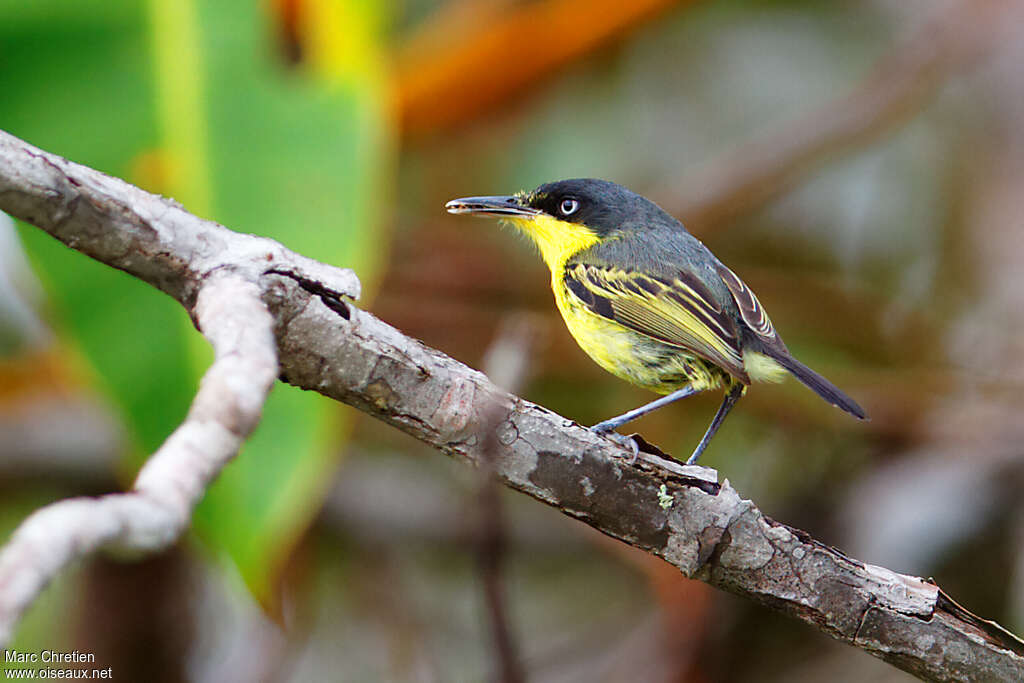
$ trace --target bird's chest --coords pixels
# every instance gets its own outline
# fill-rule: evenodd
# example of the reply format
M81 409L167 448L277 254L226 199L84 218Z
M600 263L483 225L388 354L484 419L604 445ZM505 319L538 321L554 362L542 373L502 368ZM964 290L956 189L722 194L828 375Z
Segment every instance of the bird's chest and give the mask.
M700 390L711 389L722 385L728 378L722 370L682 348L664 343L626 327L619 323L594 313L578 302L560 281L553 280L556 304L571 334L581 348L601 367L617 377L659 393L666 394L688 385Z

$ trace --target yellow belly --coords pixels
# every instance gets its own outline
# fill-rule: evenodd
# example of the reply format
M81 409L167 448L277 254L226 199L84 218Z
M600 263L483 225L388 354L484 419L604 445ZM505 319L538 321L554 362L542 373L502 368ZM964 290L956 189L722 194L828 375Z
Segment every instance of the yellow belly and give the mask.
M575 303L560 281L553 281L556 304L571 334L582 349L601 367L615 376L658 393L667 394L688 385L700 391L731 385L735 380L722 369L679 347L665 344L594 313Z

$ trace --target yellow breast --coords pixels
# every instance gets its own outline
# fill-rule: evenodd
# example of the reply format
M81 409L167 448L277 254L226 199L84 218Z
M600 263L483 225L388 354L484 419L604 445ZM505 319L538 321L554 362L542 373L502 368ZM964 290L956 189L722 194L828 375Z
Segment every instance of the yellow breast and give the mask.
M669 393L685 385L691 385L700 390L710 389L732 381L723 370L679 348L662 343L597 314L576 303L564 282L565 265L570 258L600 241L594 232L581 225L563 221L543 214L528 218L509 218L510 222L529 236L537 246L551 273L551 283L557 306L570 333L582 349L601 367L612 374L632 383L659 393Z

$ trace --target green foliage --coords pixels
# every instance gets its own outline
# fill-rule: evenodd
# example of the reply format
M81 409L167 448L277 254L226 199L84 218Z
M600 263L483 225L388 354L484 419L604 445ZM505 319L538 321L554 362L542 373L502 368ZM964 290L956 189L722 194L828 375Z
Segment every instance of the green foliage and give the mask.
M287 66L273 40L279 34L268 4L236 0L151 0L147 5L125 0L98 3L0 3L4 95L0 108L4 127L32 143L177 198L192 210L237 230L269 236L315 259L356 268L365 286L373 284L387 244L378 207L387 203L392 133L381 71L381 18L376 4L325 0L303 4L330 19L342 11L363 17L324 39L350 38L359 50L339 49L342 56L312 54L299 66ZM38 231L22 229L27 249L50 291L64 339L88 361L99 386L120 410L143 456L152 452L182 419L210 354L179 306L152 288L65 248ZM216 483L197 511L196 526L213 553L230 557L249 586L265 603L272 599L274 577L290 547L317 510L334 469L350 416L315 394L277 386L256 435ZM345 66L358 59L357 71Z
M40 147L124 178L139 154L154 147L156 140L151 78L146 49L142 8L127 0L104 3L39 3L27 12L23 3L0 4L0 45L4 45L0 108L5 129ZM52 297L59 329L91 364L98 387L122 410L141 451L152 452L184 416L195 387L185 348L187 318L180 306L144 283L64 247L36 229L22 229L22 239Z

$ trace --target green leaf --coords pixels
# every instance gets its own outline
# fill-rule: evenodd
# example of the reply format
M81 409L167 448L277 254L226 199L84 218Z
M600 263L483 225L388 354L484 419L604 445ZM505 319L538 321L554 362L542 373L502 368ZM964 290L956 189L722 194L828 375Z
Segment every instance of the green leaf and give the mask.
M210 199L209 215L233 228L273 237L292 249L327 262L356 268L365 284L372 285L386 247L378 208L387 201L392 134L382 78L367 64L384 64L375 4L352 5L335 0L302 3L306 13L345 7L349 14L343 37L359 47L360 70L346 72L350 59L327 64L314 55L300 68L288 67L268 39L278 33L265 6L242 0L200 0L194 13L181 11L181 0L154 0L154 16L168 19L164 24L154 22L155 32L178 30L186 40L159 39L177 53L188 48L188 36L196 36L203 87L201 102L189 101L190 93L201 92L182 83L174 64L161 76L163 129L169 132L183 178L208 177L210 186L197 193L197 203ZM266 604L273 603L273 583L285 555L320 507L352 415L318 395L280 385L274 390L256 434L209 492L196 514L197 529L213 548L228 552L252 591ZM187 160L208 160L210 168L192 173ZM199 26L173 25L190 16ZM156 5L172 3L176 8L161 12ZM195 185L183 182L183 194Z
M393 139L383 55L384 3L307 0L300 23L308 60L290 67L280 56L270 4L237 0L89 0L22 3L0 0L0 120L5 128L39 146L179 199L189 209L238 230L269 236L313 258L357 269L366 291L372 291L387 247L386 219L379 208L389 205ZM32 259L51 294L65 344L79 351L97 382L122 414L143 455L149 455L183 419L210 351L178 304L149 286L64 247L36 229L20 229ZM196 527L213 554L231 559L255 594L268 605L273 599L274 580L289 550L319 508L349 430L350 413L318 395L279 385L274 389L257 433L215 484L196 512Z
M130 177L134 161L155 144L155 123L143 8L129 0L58 2L52 0L35 3L0 2L0 93L0 119L5 129L43 148L118 176ZM55 323L65 341L88 361L87 373L123 414L141 451L154 451L185 415L195 387L186 347L187 316L178 304L148 285L63 246L39 230L22 226L19 231L32 261L48 289L55 309Z

